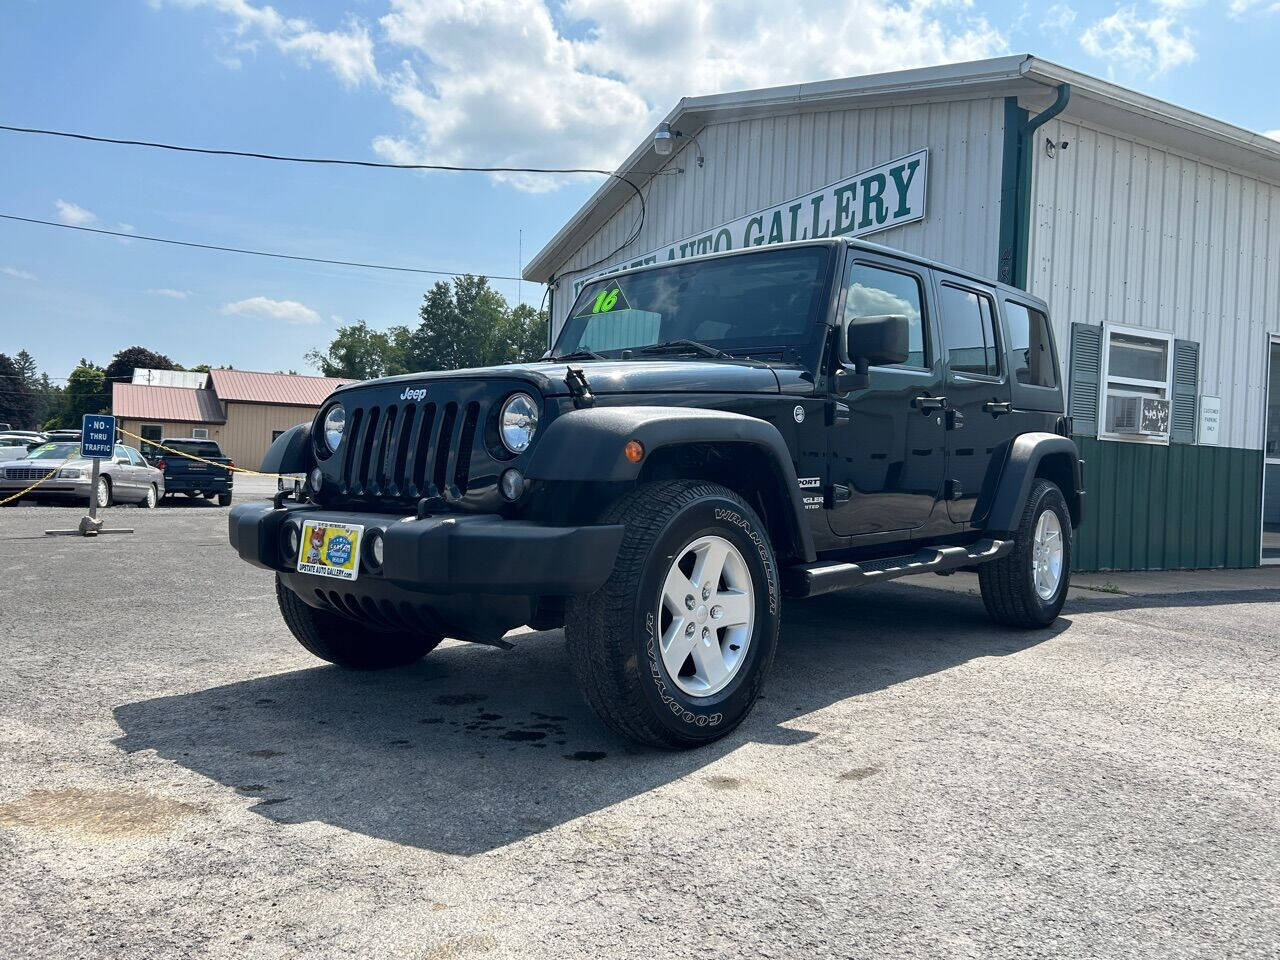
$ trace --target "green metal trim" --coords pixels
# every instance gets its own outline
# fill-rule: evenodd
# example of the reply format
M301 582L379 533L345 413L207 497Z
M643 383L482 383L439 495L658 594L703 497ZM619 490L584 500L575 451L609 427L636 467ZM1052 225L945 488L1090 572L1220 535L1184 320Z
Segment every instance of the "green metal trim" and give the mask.
M1257 567L1260 557L1261 479L1264 459L1260 450L1184 444L1161 445L1110 441L1079 435L1074 438L1085 461L1085 486L1088 491L1087 516L1075 535L1073 567L1078 570L1139 570Z
M1041 113L1028 119L1027 112L1018 106L1016 97L1006 97L1005 102L1005 134L1003 155L998 276L1000 280L1024 290L1027 284L1029 239L1031 234L1031 192L1033 148L1033 135L1037 129L1063 112L1070 101L1071 85L1064 83L1058 86L1055 102Z
M997 277L1002 282L1013 285L1018 241L1018 182L1020 131L1028 116L1028 112L1018 106L1017 97L1005 97L1000 206L1000 218Z

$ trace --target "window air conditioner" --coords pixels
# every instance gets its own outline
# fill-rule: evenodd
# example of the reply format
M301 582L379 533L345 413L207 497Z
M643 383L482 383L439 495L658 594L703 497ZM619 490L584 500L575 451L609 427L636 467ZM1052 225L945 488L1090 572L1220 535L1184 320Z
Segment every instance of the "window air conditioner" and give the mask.
M1170 402L1166 399L1142 396L1112 395L1108 396L1108 433L1156 437L1165 437L1169 434Z

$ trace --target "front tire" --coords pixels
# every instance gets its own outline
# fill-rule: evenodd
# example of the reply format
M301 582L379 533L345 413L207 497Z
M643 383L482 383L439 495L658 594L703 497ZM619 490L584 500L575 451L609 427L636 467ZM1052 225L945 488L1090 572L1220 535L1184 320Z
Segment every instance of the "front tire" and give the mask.
M781 614L776 563L766 528L744 499L723 486L699 481L674 480L646 484L621 499L600 521L625 525L624 537L611 576L596 593L569 599L566 612L566 639L572 669L587 702L606 726L626 737L653 746L676 749L708 744L728 734L746 717L758 697L776 649Z
M286 624L300 644L313 655L343 668L362 670L380 669L404 666L417 662L437 646L443 638L437 634L412 634L375 630L359 622L307 605L276 576L276 590L279 607Z
M1047 627L1056 620L1066 599L1070 576L1072 537L1071 518L1061 490L1049 480L1037 479L1031 489L1015 538L1015 547L1011 553L1001 559L981 565L978 569L980 590L986 611L994 621L1004 625L1028 629Z

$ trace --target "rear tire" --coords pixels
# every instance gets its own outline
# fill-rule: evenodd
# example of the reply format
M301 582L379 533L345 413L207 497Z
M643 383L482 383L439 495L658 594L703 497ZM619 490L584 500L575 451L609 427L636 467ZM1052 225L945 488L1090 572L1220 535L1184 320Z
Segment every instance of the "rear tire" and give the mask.
M154 509L159 502L158 491L155 483L148 486L146 494L143 500L139 502L139 507L147 509Z
M624 537L610 577L596 593L569 599L566 611L566 638L570 662L583 695L602 722L619 734L648 745L676 749L705 745L727 735L746 717L758 697L776 650L780 617L776 564L766 528L751 507L738 495L719 485L699 481L674 480L647 484L624 497L601 518L601 523L625 525Z
M219 506L229 506L232 501L232 496L231 492L226 492L217 494L217 502Z
M1070 579L1072 537L1071 518L1061 490L1050 481L1037 478L1028 497L1016 535L1014 550L1002 559L980 565L978 569L980 591L988 614L997 624L1028 629L1047 627L1056 620L1065 601Z
M297 597L276 575L276 590L279 607L286 624L303 648L317 657L344 668L362 670L380 669L404 666L417 662L441 642L442 636L435 634L411 634L374 630L359 622L310 606Z

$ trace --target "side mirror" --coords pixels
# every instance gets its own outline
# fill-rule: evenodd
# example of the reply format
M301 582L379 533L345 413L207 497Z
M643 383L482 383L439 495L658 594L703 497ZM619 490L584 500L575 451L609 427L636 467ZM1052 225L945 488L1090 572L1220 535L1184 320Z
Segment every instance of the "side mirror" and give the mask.
M877 315L855 318L848 323L846 330L847 355L858 375L865 376L870 365L903 363L909 358L909 322L905 315Z

